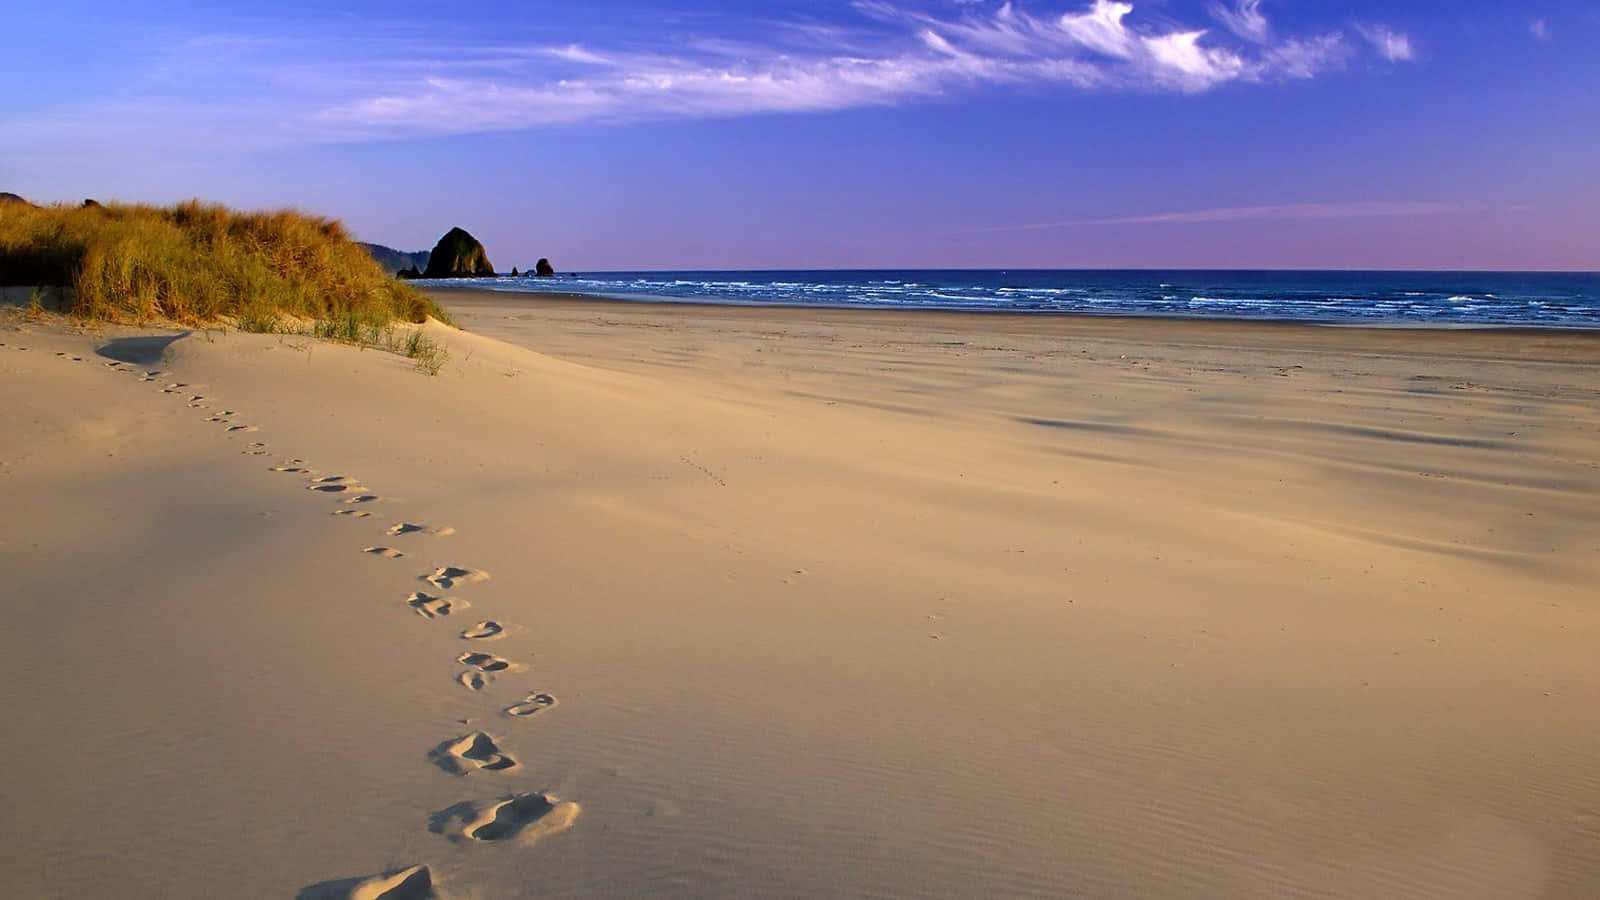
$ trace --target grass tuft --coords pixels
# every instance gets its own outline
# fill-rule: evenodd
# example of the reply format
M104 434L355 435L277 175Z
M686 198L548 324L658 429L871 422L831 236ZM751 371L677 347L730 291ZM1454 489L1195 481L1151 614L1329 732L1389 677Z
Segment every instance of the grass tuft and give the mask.
M449 357L445 346L425 336L420 330L413 330L404 340L400 349L403 354L414 361L418 369L430 375L436 375Z

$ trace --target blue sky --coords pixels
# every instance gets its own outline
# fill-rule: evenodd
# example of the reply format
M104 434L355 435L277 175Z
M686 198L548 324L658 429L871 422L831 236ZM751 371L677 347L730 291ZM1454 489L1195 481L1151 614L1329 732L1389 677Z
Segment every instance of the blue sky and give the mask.
M562 268L875 267L1203 267L1600 268L1600 2L1454 3L1287 0L871 0L528 3L236 4L132 2L31 4L8 12L8 52L0 61L8 95L0 110L0 187L43 202L96 198L164 202L196 196L248 207L293 206L343 219L359 237L407 249L426 248L452 224L473 230L505 269L548 255Z

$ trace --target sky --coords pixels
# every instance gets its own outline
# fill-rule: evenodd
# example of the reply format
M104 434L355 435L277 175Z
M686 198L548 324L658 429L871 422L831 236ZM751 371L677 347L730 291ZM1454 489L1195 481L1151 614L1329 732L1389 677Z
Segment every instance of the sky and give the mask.
M502 270L548 256L563 270L769 268L1225 268L1600 269L1600 0L1481 2L1270 0L640 0L311 3L65 0L7 11L7 53L0 56L0 187L38 202L211 200L245 208L292 207L342 220L357 237L407 250L427 249L452 225L472 231Z

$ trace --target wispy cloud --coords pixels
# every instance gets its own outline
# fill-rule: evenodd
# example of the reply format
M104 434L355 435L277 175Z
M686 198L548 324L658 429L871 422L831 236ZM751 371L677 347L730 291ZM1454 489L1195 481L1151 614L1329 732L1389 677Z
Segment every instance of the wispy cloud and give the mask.
M1270 34L1270 24L1260 8L1261 0L1237 0L1232 5L1216 4L1212 6L1212 15L1227 28L1238 36L1257 43L1266 43Z
M1134 3L1100 0L1048 13L1029 11L1019 3L961 4L962 9L941 11L878 0L856 0L863 30L832 51L821 41L836 29L815 26L798 29L803 45L734 43L707 36L682 47L622 51L573 45L542 49L547 61L571 64L564 72L533 68L516 78L487 78L452 71L403 80L386 91L319 108L312 117L315 127L373 135L513 129L558 123L818 111L893 104L942 96L981 85L1058 84L1088 90L1200 93L1230 83L1312 78L1343 65L1355 51L1341 31L1277 37L1256 0L1239 0L1212 10L1227 32L1177 25L1164 18L1136 22ZM1386 29L1378 52L1390 59L1410 57L1406 36Z
M1542 18L1532 20L1529 26L1530 33L1536 40L1547 41L1551 39L1551 31L1546 20Z
M148 92L178 120L187 101L196 110L226 105L234 121L252 120L267 142L392 138L521 129L573 123L813 112L921 102L986 87L1039 86L1091 91L1202 93L1227 85L1310 79L1340 68L1369 42L1387 60L1411 58L1410 38L1383 26L1337 27L1292 35L1270 23L1259 0L1216 0L1209 8L1213 22L1190 24L1116 0L1056 0L951 2L927 0L854 0L845 18L735 23L733 31L717 32L703 20L672 33L588 32L583 42L430 40L422 28L368 29L357 39L319 28L298 28L260 44L187 38L170 52L166 79ZM17 144L49 123L0 120L0 147ZM72 114L95 122L99 134L115 134L118 126L94 108ZM140 100L136 87L124 87L121 101ZM196 111L192 125L203 130L206 121ZM148 124L128 121L130 132Z
M1300 220L1407 217L1442 215L1460 212L1463 208L1459 204L1434 202L1350 202L1346 203L1304 203L1212 208L1193 210L1160 212L1140 215L1099 218L1085 218L1052 222L999 226L976 230L972 233L1038 230L1077 227L1122 226L1152 224L1191 224L1275 220Z
M1409 36L1384 25L1362 25L1357 27L1359 32L1383 58L1391 62L1408 61L1415 58L1415 51Z

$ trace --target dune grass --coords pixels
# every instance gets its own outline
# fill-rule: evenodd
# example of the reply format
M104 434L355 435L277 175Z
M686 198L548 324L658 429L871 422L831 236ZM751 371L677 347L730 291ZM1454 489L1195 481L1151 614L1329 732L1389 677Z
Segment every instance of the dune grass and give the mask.
M278 331L289 320L352 323L375 334L395 322L422 322L428 315L448 322L447 314L423 294L389 276L338 222L293 211L245 212L193 201L170 207L112 204L97 207L33 206L12 203L0 206L0 283L69 286L74 290L69 312L83 319L140 323L167 321L191 325L232 324L244 331Z
M338 315L315 320L309 328L302 328L296 320L275 320L266 328L247 328L241 323L241 329L281 333L309 334L318 338L365 347L373 347L396 353L413 360L418 370L430 375L436 375L449 357L446 347L416 329L397 328L394 324L374 325L353 315Z

